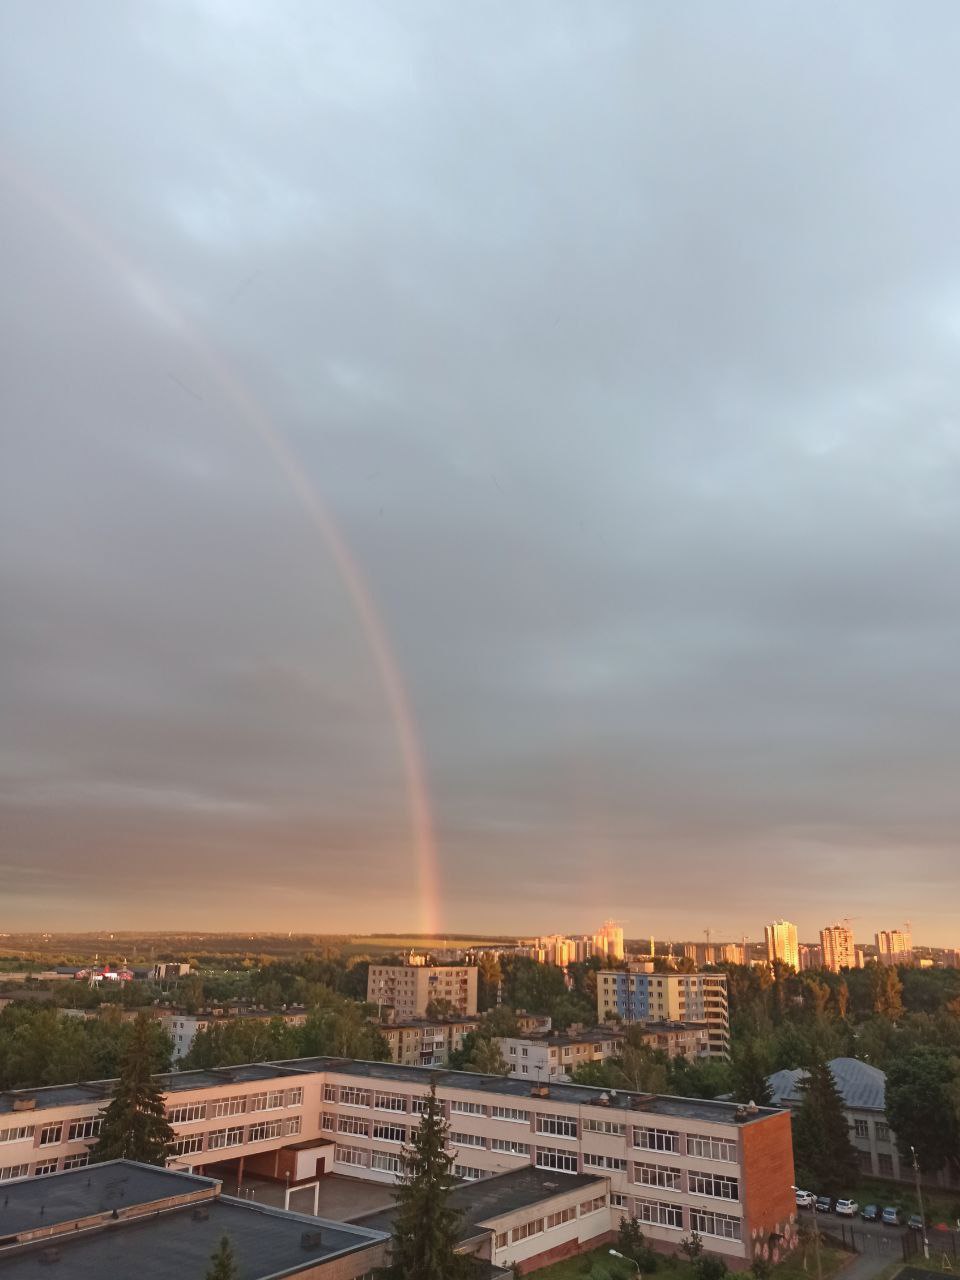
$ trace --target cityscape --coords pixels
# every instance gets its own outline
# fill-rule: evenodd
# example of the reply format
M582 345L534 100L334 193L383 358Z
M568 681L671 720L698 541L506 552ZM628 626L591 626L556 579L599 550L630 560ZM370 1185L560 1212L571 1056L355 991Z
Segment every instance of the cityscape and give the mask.
M0 1214L0 1280L904 1280L938 1280L960 1273L960 393L960 5L740 0L456 0L6 0L0 7Z

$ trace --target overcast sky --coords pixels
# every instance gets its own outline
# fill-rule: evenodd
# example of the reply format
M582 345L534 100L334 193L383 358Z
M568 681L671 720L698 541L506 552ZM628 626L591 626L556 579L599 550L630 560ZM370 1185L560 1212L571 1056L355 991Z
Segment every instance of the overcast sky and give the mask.
M960 12L955 3L489 2L9 0L0 7L0 571L1 927L415 929L433 921L417 854L416 753L399 720L394 663L413 714L434 826L444 929L492 931L587 930L614 914L634 937L757 936L774 915L797 919L804 934L846 915L862 938L911 918L921 941L958 945L960 789Z

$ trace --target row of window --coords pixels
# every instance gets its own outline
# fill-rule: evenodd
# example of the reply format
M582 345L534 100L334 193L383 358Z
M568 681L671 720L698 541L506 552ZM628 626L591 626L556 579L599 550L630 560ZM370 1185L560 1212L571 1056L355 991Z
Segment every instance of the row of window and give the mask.
M869 1122L865 1119L855 1119L853 1124L854 1136L860 1138L869 1138ZM890 1141L890 1129L888 1124L878 1121L874 1123L874 1130L875 1136L878 1141Z
M0 1167L0 1183L29 1177L30 1169L28 1164L19 1164L4 1167ZM90 1159L89 1152L68 1157L63 1160L62 1167L64 1171L86 1166ZM37 1164L33 1170L33 1176L40 1176L58 1172L60 1165L58 1159L51 1159Z
M374 1109L396 1112L406 1112L408 1100L404 1095L373 1091L351 1086L337 1086L325 1083L323 1093L324 1101L330 1103L339 1103L343 1105L368 1108L372 1105ZM415 1114L422 1114L426 1108L427 1102L426 1097L414 1097L409 1100L410 1104L409 1111Z
M602 1195L584 1202L577 1206L570 1206L542 1217L536 1218L514 1227L510 1231L498 1233L495 1240L496 1249L501 1249L562 1225L575 1219L578 1215L582 1217L602 1209L608 1204L606 1195Z
M179 1156L198 1153L204 1150L213 1150L270 1140L283 1136L296 1136L302 1132L302 1117L294 1116L287 1119L264 1120L250 1125L246 1130L243 1125L182 1136L175 1141L174 1153Z
M182 1124L210 1118L221 1118L241 1114L273 1110L301 1105L303 1101L303 1087L297 1087L287 1090L273 1090L250 1095L237 1095L205 1102L186 1103L167 1107L167 1117L172 1124Z
M696 1134L682 1134L676 1131L647 1127L635 1127L633 1131L633 1145L640 1149L670 1152L680 1154L684 1149L687 1156L737 1163L738 1159L738 1146L735 1140L718 1138Z
M24 1125L4 1129L0 1129L0 1144L12 1142L33 1137L35 1132L35 1126L31 1125Z
M102 1125L102 1117L90 1117L71 1122L67 1127L68 1141L72 1142L94 1138L99 1135ZM57 1123L41 1127L39 1146L51 1146L60 1144L63 1140L64 1123Z
M731 1176L704 1171L690 1170L687 1174L687 1190L691 1194L730 1200L739 1200L739 1180ZM683 1190L683 1171L675 1167L634 1162L632 1181L639 1184L679 1192Z

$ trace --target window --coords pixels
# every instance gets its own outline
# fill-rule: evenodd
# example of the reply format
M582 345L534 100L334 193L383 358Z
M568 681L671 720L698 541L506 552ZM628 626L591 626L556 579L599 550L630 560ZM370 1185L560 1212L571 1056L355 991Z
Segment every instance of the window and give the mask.
M407 1131L404 1126L383 1122L375 1122L373 1126L373 1137L384 1141L402 1143L406 1141Z
M545 1148L538 1148L536 1158L536 1167L541 1168L552 1169L563 1172L574 1173L578 1171L576 1153Z
M426 1112L429 1100L427 1096L411 1097L411 1113L421 1115Z
M692 1194L735 1200L739 1200L739 1186L738 1179L731 1176L691 1170L688 1174L688 1190Z
M356 1136L369 1136L369 1122L362 1118L351 1116L339 1116L337 1119L337 1132L343 1134L348 1134Z
M460 1146L464 1145L469 1146L485 1148L487 1143L482 1136L467 1133L457 1132L450 1132L448 1141L451 1145Z
M102 1117L97 1117L71 1122L68 1131L68 1141L76 1141L88 1139L98 1136L102 1126Z
M62 1124L44 1126L41 1130L39 1145L44 1146L55 1145L60 1143L62 1135Z
M220 1149L231 1146L242 1145L244 1132L243 1127L234 1127L211 1131L208 1136L208 1150Z
M610 1192L610 1205L617 1208L627 1208L627 1197L620 1193Z
M741 1222L739 1218L724 1214L690 1209L691 1229L696 1231L701 1235L711 1236L734 1240L741 1240Z
M298 1087L288 1091L286 1097L286 1106L291 1107L301 1105L303 1101L303 1087Z
M374 1106L376 1109L402 1112L406 1112L406 1099L404 1096L386 1093L375 1093Z
M887 1123L879 1121L875 1123L875 1136L878 1141L890 1141L890 1129Z
M19 1164L0 1168L0 1182L9 1181L27 1176L29 1172L29 1167L25 1164Z
M537 1133L547 1135L566 1138L576 1139L578 1135L577 1120L561 1116L545 1115L537 1115Z
M370 1091L352 1087L342 1087L339 1092L339 1100L341 1104L346 1105L362 1107L368 1107L370 1103Z
M530 1149L528 1144L508 1139L493 1138L491 1141L491 1149L496 1152L515 1155L528 1156Z
M483 1105L478 1103L459 1100L453 1100L450 1108L452 1113L462 1114L477 1115L481 1116L485 1114L485 1109Z
M657 1151L666 1151L680 1153L680 1136L678 1132L645 1127L634 1127L633 1146L643 1149Z
M674 1229L683 1229L682 1208L674 1204L637 1199L635 1203L636 1209L635 1215L640 1222L663 1226Z
M869 1138L869 1130L868 1121L861 1119L854 1120L854 1135L858 1138Z
M529 1111L506 1106L495 1105L491 1107L490 1113L492 1118L522 1123L529 1123Z
M242 1095L215 1100L211 1105L210 1117L217 1118L244 1113L246 1099Z
M333 1113L323 1112L320 1118L320 1126L322 1131L333 1131L335 1128L336 1118Z
M260 1121L250 1126L248 1134L248 1141L253 1142L265 1141L282 1135L282 1120L276 1120L272 1121Z
M511 1234L511 1239L513 1243L517 1242L542 1233L544 1229L544 1218L539 1218L513 1228Z
M286 1131L287 1135L299 1135L302 1130L302 1116L290 1117L286 1122Z
M590 1153L584 1153L583 1161L585 1168L592 1168L616 1171L627 1171L627 1161L621 1158Z
M71 1156L66 1158L63 1163L63 1167L64 1171L76 1168L84 1167L89 1164L90 1156L88 1152Z
M579 1207L581 1217L600 1210L607 1205L607 1196L603 1195L581 1203Z
M0 1143L5 1143L17 1141L33 1137L35 1130L35 1126L30 1125L28 1126L21 1126L0 1130Z
M206 1103L192 1103L173 1107L168 1110L167 1115L171 1124L189 1123L206 1117Z
M686 1155L695 1157L736 1163L738 1159L737 1141L710 1137L705 1135L699 1135L689 1134L686 1140Z
M546 1229L549 1230L561 1225L576 1218L577 1214L577 1210L576 1206L572 1206L547 1215L546 1220Z
M879 1172L884 1175L892 1176L893 1172L893 1159L891 1154L887 1153L878 1153L878 1162Z
M495 1245L495 1249L503 1249L509 1244L509 1233L506 1232L496 1234Z
M323 1090L323 1100L326 1102L337 1102L337 1092L336 1087L331 1084L325 1084Z
M653 1186L676 1191L681 1190L681 1170L677 1168L641 1163L635 1163L633 1181L642 1185Z
M453 1164L453 1174L457 1177L465 1181L476 1181L490 1176L488 1172L478 1167L466 1166L458 1164Z
M41 1176L56 1173L58 1169L58 1160L52 1160L37 1165L34 1170L34 1176Z
M598 1133L616 1136L623 1136L625 1131L625 1125L621 1123L611 1121L592 1119L585 1119L583 1122L583 1129L585 1133Z
M399 1173L401 1169L401 1159L398 1154L375 1151L371 1153L371 1168L392 1173Z
M338 1144L335 1150L335 1161L344 1164L361 1167L367 1166L368 1162L368 1153L362 1149L354 1147L342 1146Z
M177 1139L174 1146L174 1154L180 1156L200 1152L203 1148L203 1135L198 1133Z

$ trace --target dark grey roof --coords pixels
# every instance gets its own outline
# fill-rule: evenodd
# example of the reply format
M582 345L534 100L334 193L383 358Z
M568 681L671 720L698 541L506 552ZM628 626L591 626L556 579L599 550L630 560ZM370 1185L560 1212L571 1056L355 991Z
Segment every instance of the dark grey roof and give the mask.
M882 1113L885 1109L885 1073L872 1065L850 1057L840 1057L830 1060L829 1066L845 1106L851 1109L876 1111ZM779 1070L768 1078L775 1105L787 1106L799 1103L802 1099L802 1082L808 1074L803 1068Z
M472 1238L481 1232L489 1230L496 1219L521 1209L545 1203L554 1197L573 1191L591 1197L607 1190L607 1180L603 1175L582 1173L568 1174L528 1166L479 1181L460 1184L450 1195L450 1205L462 1214L459 1236L461 1242ZM364 1227L391 1232L395 1209L389 1208L354 1218L353 1222Z

